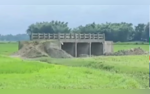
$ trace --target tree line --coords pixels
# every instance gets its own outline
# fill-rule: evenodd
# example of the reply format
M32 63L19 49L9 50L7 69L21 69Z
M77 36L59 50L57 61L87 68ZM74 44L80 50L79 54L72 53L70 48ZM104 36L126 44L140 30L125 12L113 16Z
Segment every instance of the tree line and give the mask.
M7 35L0 35L0 41L24 41L29 40L29 36L26 34L19 34L15 35L9 34Z
M27 34L36 33L104 33L106 38L106 40L110 40L116 42L121 41L119 42L134 41L149 41L149 21L147 24L141 23L140 22L137 26L133 26L133 24L131 23L122 22L120 23L110 23L108 22L100 24L92 23L84 25L86 26L81 25L75 28L71 28L68 26L68 22L54 21L50 21L52 22L38 22L29 26L27 30Z
M87 24L83 26L84 25L81 25L75 28L71 28L68 26L68 22L54 21L50 21L52 22L39 22L29 25L29 26L26 31L27 34L7 35L0 35L0 41L17 41L28 40L30 39L29 36L31 33L104 33L106 38L106 40L108 40L116 42L120 42L137 41L149 41L149 22L145 24L144 23L140 23L136 26L132 26L134 25L131 23L122 22L120 23L111 23L107 22L105 23L99 24L92 22L94 23Z

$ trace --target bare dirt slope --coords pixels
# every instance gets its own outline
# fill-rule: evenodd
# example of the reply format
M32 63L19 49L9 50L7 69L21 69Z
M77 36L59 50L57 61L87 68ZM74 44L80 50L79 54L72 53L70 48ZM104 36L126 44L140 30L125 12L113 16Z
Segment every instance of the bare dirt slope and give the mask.
M45 57L60 58L71 58L72 56L65 52L66 51L61 50L59 46L60 44L58 42L54 41L26 41L18 43L20 44L19 47L20 50L12 55L15 56L26 58L30 58Z

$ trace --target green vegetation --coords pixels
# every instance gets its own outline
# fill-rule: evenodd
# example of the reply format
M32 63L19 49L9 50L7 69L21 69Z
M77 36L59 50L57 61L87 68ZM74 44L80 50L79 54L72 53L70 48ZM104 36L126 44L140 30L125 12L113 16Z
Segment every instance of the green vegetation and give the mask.
M131 42L115 42L115 45L149 45L149 43L147 42L135 41Z
M32 88L49 89L61 89L59 88L66 89L98 89L109 88L107 89L120 88L120 89L147 88L148 90L149 71L148 60L148 56L142 55L144 56L112 56L104 57L100 56L100 57L85 58L63 59L43 58L39 58L32 60L24 60L17 58L13 58L6 56L2 56L4 55L8 55L16 51L18 46L17 43L1 43L0 46L0 89L16 89L27 88L34 89ZM139 47L143 48L143 49L147 50L148 45L119 45L119 44L114 46L115 50L116 51L120 49ZM44 63L47 62L49 63Z
M21 34L13 35L9 34L7 35L0 35L0 41L22 41L29 40L29 36L26 34Z
M29 40L29 36L27 35L28 34L33 33L31 32L38 33L59 33L57 32L64 33L104 33L105 35L106 40L109 40L117 42L122 41L120 42L135 41L149 41L149 23L139 23L139 24L135 26L131 23L122 22L118 23L108 23L110 22L102 23L90 23L83 26L84 25L81 25L75 28L71 28L69 27L67 22L57 21L52 21L48 22L39 22L32 24L27 28L27 34L21 34L13 35L0 35L0 41L16 41Z
M72 29L68 26L68 22L56 21L52 21L50 22L39 22L32 24L28 27L27 32L28 34L35 33L67 33L73 32L78 33L104 33L105 35L106 40L110 40L115 42L122 41L120 42L135 41L147 41L148 43L149 37L149 23L145 24L144 23L140 23L134 27L132 23L121 22L119 23L112 23L108 22L104 23L95 23L95 22L87 24L84 26L81 25L75 28L72 28Z
M146 51L149 51L149 45L131 45L133 44L129 45L116 45L118 44L114 45L114 52L116 52L120 50L127 50L132 48L136 48L139 47Z
M115 88L120 88L124 89L131 88L148 88L148 67L149 69L147 60L148 56L144 56L120 57L99 57L95 58L73 59L50 59L51 62L59 64L60 65L49 64L36 61L27 61L16 58L12 58L3 56L0 56L0 88L7 89L18 88L16 89L23 88L75 88L83 88L87 89L110 88L108 89ZM70 66L75 66L73 67Z
M10 42L12 43L4 43L0 42L0 54L7 55L8 55L17 51L18 49L18 45L15 41L15 43Z

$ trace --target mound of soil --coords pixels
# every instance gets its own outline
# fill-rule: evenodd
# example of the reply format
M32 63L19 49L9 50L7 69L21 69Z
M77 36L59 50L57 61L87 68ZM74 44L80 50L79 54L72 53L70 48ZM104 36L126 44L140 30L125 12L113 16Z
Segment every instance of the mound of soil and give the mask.
M27 42L23 41L25 42L20 42L19 45L19 51L13 54L13 56L16 56L26 58L30 58L45 57L60 58L71 58L72 56L65 52L66 51L61 50L60 45L61 44L55 41L25 41Z
M149 53L145 51L139 47L138 48L134 48L127 50L121 50L117 52L113 53L108 53L104 55L112 55L116 56L127 55L144 55L145 53L145 55Z

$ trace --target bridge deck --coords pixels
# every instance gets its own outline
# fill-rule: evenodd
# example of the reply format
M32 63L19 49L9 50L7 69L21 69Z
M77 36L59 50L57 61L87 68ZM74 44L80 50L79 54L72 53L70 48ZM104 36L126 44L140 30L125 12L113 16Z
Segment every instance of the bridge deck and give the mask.
M103 34L82 34L72 33L74 34L70 33L53 33L55 34L49 33L32 33L31 36L31 40L44 40L42 39L49 40L59 40L63 42L101 42L105 41L105 35Z

